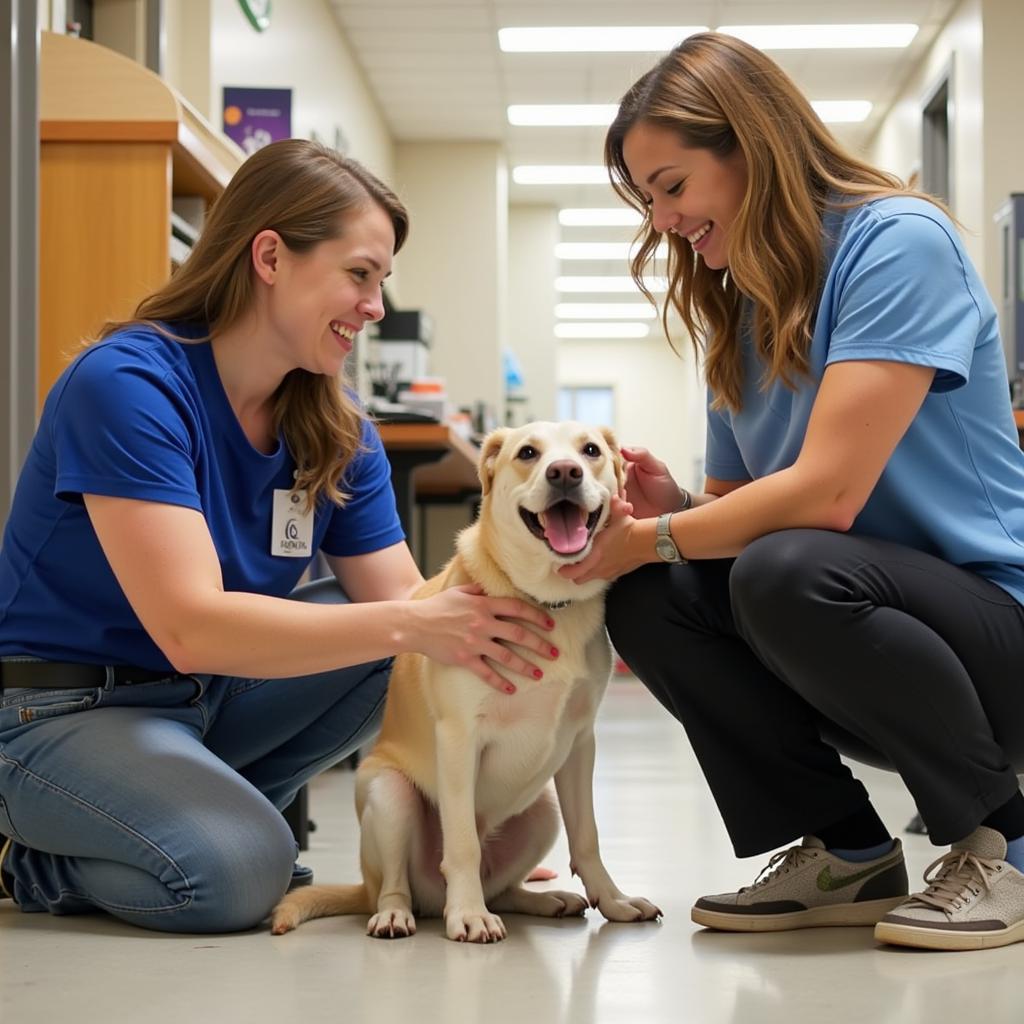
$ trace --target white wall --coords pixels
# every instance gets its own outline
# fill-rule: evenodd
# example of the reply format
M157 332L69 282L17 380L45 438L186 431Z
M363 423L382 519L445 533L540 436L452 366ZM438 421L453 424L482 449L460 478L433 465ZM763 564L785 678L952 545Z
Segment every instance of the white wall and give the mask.
M997 302L1002 290L1000 258L1000 239L993 223L993 216L1011 192L1024 192L1024 118L1021 111L1021 76L1024 63L1024 5L1017 0L982 0L984 53L983 70L984 130L985 140L982 164L984 187L985 247L984 276L988 289Z
M379 108L330 9L324 0L291 0L273 5L270 29L259 34L249 24L236 0L184 0L167 5L167 79L217 127L221 126L223 86L251 86L292 89L292 132L295 137L309 138L314 131L323 142L333 146L339 128L347 143L344 150L390 184L393 178L394 154L390 133Z
M952 210L964 226L963 239L970 256L984 275L986 259L985 235L987 216L983 177L984 128L982 0L962 0L925 58L914 72L868 148L867 159L905 179L920 164L922 132L921 125L923 103L948 69L952 67L954 120L951 126L952 146Z
M446 378L448 396L457 408L481 400L492 406L500 424L504 416L504 386L500 354L508 338L507 301L508 195L506 159L500 144L488 142L409 142L396 145L395 188L410 212L410 239L396 261L401 277L402 306L425 310L435 323L431 358L431 372Z
M647 447L667 464L680 484L690 489L702 487L703 479L696 469L698 461L702 464L704 451L705 410L704 387L699 380L690 343L684 339L675 343L683 355L682 359L673 352L665 338L659 324L655 320L649 338L640 340L595 342L563 340L558 343L557 355L558 379L561 385L611 385L615 395L615 428L619 443Z
M921 156L921 103L950 66L953 74L954 113L951 126L953 182L952 207L964 229L962 233L966 247L979 270L991 295L997 299L1001 291L999 240L992 218L1011 191L1024 191L1024 122L1020 110L1021 43L1024 39L1024 4L1002 0L962 0L921 65L917 68L874 139L869 157L880 165L904 177Z
M524 377L524 390L528 398L516 422L532 419L552 419L556 416L557 384L555 372L556 340L554 336L556 293L554 283L558 270L555 247L560 237L555 206L513 205L509 212L509 344L520 360Z
M220 131L222 123L220 108L212 109L211 57L212 0L187 0L181 3L164 4L165 30L165 57L164 78L207 119Z

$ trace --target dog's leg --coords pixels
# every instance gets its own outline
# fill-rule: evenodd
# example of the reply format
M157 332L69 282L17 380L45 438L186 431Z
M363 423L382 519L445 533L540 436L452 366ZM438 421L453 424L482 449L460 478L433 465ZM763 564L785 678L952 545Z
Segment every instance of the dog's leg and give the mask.
M483 943L505 939L506 929L500 917L490 913L485 904L481 880L481 852L475 812L475 791L479 755L472 725L450 718L437 721L436 728L438 802L442 828L443 850L441 869L446 881L445 920L448 939Z
M380 882L375 913L367 924L367 935L383 938L398 938L411 936L416 930L409 877L409 859L412 846L420 830L421 798L407 778L398 770L386 769L379 772L367 788L366 801L361 820L361 856L365 873L379 876Z
M540 891L526 890L521 884L526 875L550 850L557 836L560 822L553 792L549 786L527 810L503 822L494 836L486 841L484 849L484 890L488 906L495 911L547 917L582 916L588 907L587 900L579 894L554 890Z
M629 898L619 890L608 873L601 858L593 802L593 777L595 757L595 742L592 728L584 728L577 737L569 756L555 776L556 786L568 837L572 872L581 877L591 906L597 907L607 919L618 921L652 920L662 916L660 910L644 898Z
M534 891L526 889L521 886L507 888L491 902L493 909L506 913L511 913L552 918L569 917L583 917L589 905L587 899L580 894L560 890Z

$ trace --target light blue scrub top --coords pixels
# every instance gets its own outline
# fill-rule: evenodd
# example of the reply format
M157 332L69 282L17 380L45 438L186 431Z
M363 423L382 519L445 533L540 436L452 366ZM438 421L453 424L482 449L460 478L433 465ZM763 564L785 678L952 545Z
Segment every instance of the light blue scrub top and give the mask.
M722 480L755 479L793 465L799 453L825 366L849 360L887 360L936 368L936 375L926 399L890 459L850 532L907 545L971 570L997 583L1024 605L1024 461L1010 405L1006 370L995 309L949 218L925 200L903 197L878 200L824 218L826 274L809 355L810 378L800 378L795 392L778 382L761 391L766 368L746 331L741 336L744 366L743 409L737 414L711 410L709 395L706 473Z

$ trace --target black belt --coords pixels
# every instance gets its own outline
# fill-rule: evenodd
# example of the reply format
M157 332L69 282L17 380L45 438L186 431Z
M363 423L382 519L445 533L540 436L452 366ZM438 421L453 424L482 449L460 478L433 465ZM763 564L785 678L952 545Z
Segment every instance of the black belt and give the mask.
M66 689L103 687L107 681L107 667L103 665L46 661L0 661L0 690L19 688ZM128 685L174 678L180 674L172 670L156 671L132 666L118 665L113 667L115 685Z

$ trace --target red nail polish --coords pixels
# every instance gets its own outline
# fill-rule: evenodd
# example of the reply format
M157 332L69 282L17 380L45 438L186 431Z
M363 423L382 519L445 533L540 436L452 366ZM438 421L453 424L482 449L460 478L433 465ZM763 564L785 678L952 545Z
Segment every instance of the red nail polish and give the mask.
M539 680L543 677L543 672L539 669L534 669L533 674L535 678Z
M513 685L509 684L503 689L505 693L510 695L516 693L516 689Z
M552 646L550 650L552 658L556 658L559 656L559 652L556 647Z
M547 623L548 628L553 628L555 625L554 619L548 618Z

